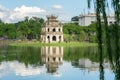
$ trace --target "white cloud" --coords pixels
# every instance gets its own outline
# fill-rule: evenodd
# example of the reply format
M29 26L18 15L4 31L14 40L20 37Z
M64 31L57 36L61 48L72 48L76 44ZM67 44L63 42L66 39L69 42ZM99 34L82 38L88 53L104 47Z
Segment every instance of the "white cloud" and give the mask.
M9 64L10 69L16 73L16 75L25 76L36 75L40 74L44 72L44 69L36 68L38 67L34 68L32 66L28 65L27 69L26 66L22 63L14 62ZM16 65L16 66L15 67L15 65Z
M28 7L24 5L20 6L22 7L16 7L14 10L14 11L22 13L36 13L39 12L37 13L45 12L45 10L37 7Z
M22 63L16 62L18 61L14 61L12 62L2 62L0 66L0 77L1 77L10 73L13 72L17 75L21 76L25 76L38 75L46 72L46 71L45 67L40 67L42 68L38 67L33 68L32 66L28 65L28 67L27 67Z
M35 6L31 7L28 7L24 5L20 6L22 7L17 7L12 11L10 16L9 17L10 20L17 20L15 19L19 20L22 19L27 16L29 17L36 16L40 16L41 14L46 12L47 11L38 7L33 7Z
M9 10L3 6L1 4L0 6L0 19L2 19L6 17L7 16L6 13L8 13Z
M55 9L61 9L64 8L60 5L53 5L52 8Z
M1 5L0 6L0 12L4 12L9 10L5 7Z
M55 77L61 77L62 75L62 73L59 73L57 72L52 75Z
M27 6L23 5L20 7L16 7L15 9L11 10L0 5L0 18L5 22L9 22L7 23L11 22L15 22L25 19L23 18L27 16L30 17L35 16L40 17L47 12L46 11L46 10L40 8L35 6Z
M31 17L36 16L37 17L41 17L45 19L46 19L46 15L50 15L53 14L58 15L58 19L60 19L60 21L63 20L71 20L68 18L70 18L69 14L61 8L64 8L60 5L54 5L53 4L52 9L50 9L46 10L39 7L33 6L29 6L23 5L19 7L13 8L15 9L10 9L5 7L1 5L0 6L0 19L5 22L10 23L14 23L19 21L24 20L24 19L26 16Z
M0 19L3 19L6 15L2 12L0 12Z
M10 73L9 72L9 71L10 70L6 69L8 67L4 65L4 61L0 66L0 78L6 74Z

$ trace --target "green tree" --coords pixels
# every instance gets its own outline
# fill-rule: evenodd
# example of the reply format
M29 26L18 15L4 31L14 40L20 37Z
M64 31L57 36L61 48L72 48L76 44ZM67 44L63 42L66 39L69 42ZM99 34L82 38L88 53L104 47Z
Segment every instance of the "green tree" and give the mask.
M75 22L74 23L74 24L78 25L79 17L80 16L75 16L71 18L71 21Z
M4 22L3 24L2 20L0 20L0 37L4 37Z
M17 38L24 39L32 40L33 39L40 39L41 29L44 23L44 19L36 17L32 17L32 18L25 17L25 20L23 21L19 21L21 22L16 23L17 31Z

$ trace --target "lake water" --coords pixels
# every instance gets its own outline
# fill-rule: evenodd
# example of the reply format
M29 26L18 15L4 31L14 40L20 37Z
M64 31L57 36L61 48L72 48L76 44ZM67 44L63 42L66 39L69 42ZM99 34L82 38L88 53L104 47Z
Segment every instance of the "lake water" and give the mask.
M84 48L76 47L56 47L52 46L48 47L49 46L37 47L18 47L2 46L4 47L0 47L0 80L101 80L120 80L115 78L117 73L119 77L119 74L114 69L111 65L111 64L107 56L107 54L104 54L103 65L104 68L99 67L100 61L98 51L96 47L88 47Z

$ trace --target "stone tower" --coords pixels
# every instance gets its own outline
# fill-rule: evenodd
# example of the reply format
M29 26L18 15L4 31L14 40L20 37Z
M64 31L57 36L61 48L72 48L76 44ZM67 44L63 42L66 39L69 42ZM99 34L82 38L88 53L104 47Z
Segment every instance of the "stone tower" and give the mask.
M49 16L47 16L47 22L46 20L45 25L42 29L41 41L45 43L49 43L58 42L63 42L63 36L62 27L61 23L57 20L57 16L51 15Z

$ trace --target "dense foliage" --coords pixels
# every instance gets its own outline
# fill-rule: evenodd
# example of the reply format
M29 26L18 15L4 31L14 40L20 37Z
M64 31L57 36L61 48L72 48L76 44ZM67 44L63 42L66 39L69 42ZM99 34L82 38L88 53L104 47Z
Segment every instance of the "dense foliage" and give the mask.
M80 23L78 23L79 21L79 16L75 16L71 18L71 21L75 22L73 23L77 25Z
M96 42L96 25L94 24L92 24L88 26L80 26L73 23L68 23L64 25L63 28L64 36L64 40L67 42L73 41L77 41L82 42L83 41Z
M0 37L6 38L9 39L14 39L29 40L35 39L38 40L40 39L41 31L41 29L44 24L44 19L36 17L32 17L32 18L25 17L25 19L24 20L17 23L5 23L1 21L0 22ZM68 42L73 41L78 41L80 42L85 41L96 42L96 35L94 34L96 34L95 30L96 32L95 24L93 24L89 26L79 26L78 24L74 23L67 23L63 25L64 41ZM74 19L74 18L75 17L71 18Z
M4 22L0 21L0 37L6 38L9 39L23 39L21 40L29 39L27 40L36 39L40 39L41 27L42 27L44 23L44 19L36 17L33 17L29 19L27 16L24 21L21 21L17 23L2 23Z
M28 40L34 40L32 39L40 40L41 30L42 26L43 28L44 23L44 19L36 17L28 18L27 16L24 20L17 23L5 23L1 21L0 22L0 38L3 37L1 38L13 39ZM75 23L66 23L62 25L64 26L63 27L64 41L67 42L75 41L82 42L86 41L89 42L98 42L97 37L97 27L95 23L88 26L81 26ZM104 28L102 28L102 37L106 37L105 36L105 32ZM114 29L113 31L112 27L110 27L110 31L111 33L109 34L113 34ZM101 26L104 27L104 24L101 24ZM103 39L102 41L104 41L104 38ZM74 18L73 16L72 20Z

